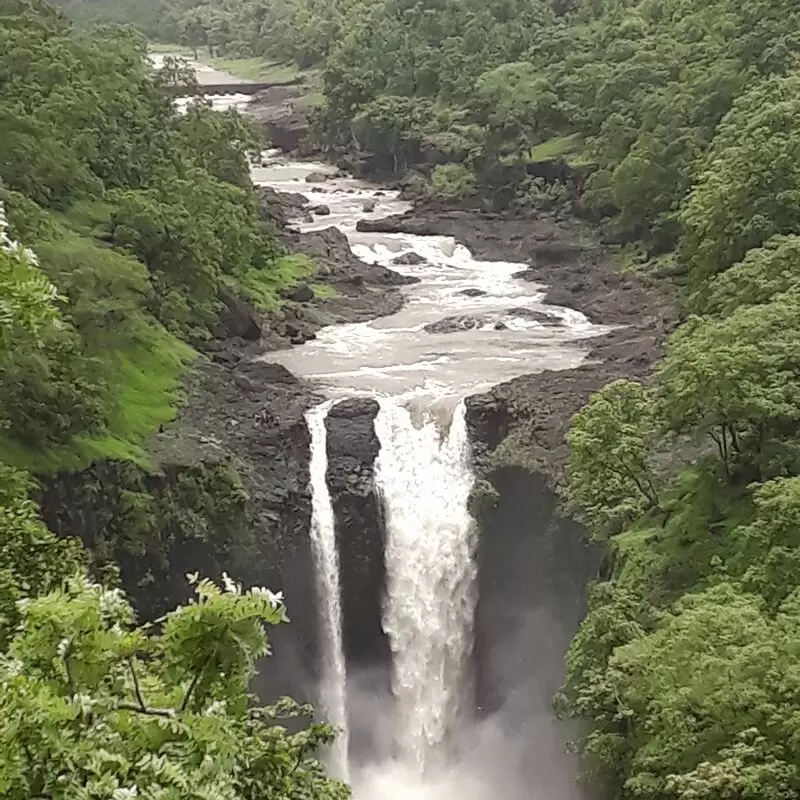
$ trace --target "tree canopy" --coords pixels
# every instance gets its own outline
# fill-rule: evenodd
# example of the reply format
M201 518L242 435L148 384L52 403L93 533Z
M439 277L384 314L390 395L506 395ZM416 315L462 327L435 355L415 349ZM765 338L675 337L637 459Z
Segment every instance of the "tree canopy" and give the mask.
M39 0L8 0L0 5L0 360L0 795L11 800L46 797L67 800L212 800L285 800L303 798L346 800L349 788L328 778L318 756L335 735L327 725L307 722L313 711L284 698L266 707L248 693L258 660L268 654L267 627L287 621L282 598L258 586L244 590L226 575L222 587L192 575L193 601L138 625L130 602L117 587L114 567L99 574L97 554L85 551L77 535L60 539L44 525L35 499L37 475L99 461L148 468L147 440L177 412L181 379L196 355L193 346L209 336L217 320L223 291L245 295L265 307L291 276L272 231L261 221L248 169L247 152L259 146L257 135L236 113L218 114L200 100L178 115L162 89L163 77L150 68L143 38L132 30L100 28L84 33ZM234 498L243 492L236 473L217 476ZM131 503L153 497L114 487Z

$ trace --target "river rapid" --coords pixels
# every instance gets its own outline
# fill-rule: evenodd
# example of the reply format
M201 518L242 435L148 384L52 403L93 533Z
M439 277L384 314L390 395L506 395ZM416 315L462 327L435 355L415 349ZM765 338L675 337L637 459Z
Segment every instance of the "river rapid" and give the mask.
M387 266L420 281L405 288L406 304L398 313L365 323L333 326L319 332L316 339L266 358L282 363L293 372L324 385L332 396L389 395L452 402L526 373L574 368L586 357L584 339L604 333L609 329L591 324L579 311L543 304L544 287L514 277L527 266L521 263L480 261L451 237L358 232L357 221L402 213L410 208L394 191L348 177L334 177L323 183L307 184L304 179L312 173L336 175L337 171L329 165L311 162L295 163L275 154L265 167L253 168L253 181L286 192L304 193L314 205L326 205L331 214L292 222L301 232L334 226L345 234L354 253L364 261ZM464 325L475 323L475 327L443 333L425 330L451 315L467 319ZM420 264L397 263L410 254L421 257Z

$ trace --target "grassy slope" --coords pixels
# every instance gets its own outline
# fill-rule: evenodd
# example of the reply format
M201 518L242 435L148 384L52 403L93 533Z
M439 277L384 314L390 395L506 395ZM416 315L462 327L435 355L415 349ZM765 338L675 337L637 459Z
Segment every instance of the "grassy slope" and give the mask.
M211 56L207 48L198 48L198 59L203 62L219 70L228 72L233 75L242 79L258 82L276 82L289 81L301 78L312 84L319 75L315 70L301 70L293 63L283 63L265 60L260 58L228 58ZM193 54L192 49L181 45L151 42L148 46L151 52L155 53L172 54L192 58Z
M59 288L69 294L73 310L96 313L107 307L124 316L124 322L115 322L94 335L82 327L86 359L93 359L106 385L106 429L92 436L79 436L66 446L51 447L44 451L29 449L0 433L0 451L9 464L38 473L81 468L99 459L130 460L145 468L153 467L147 444L160 427L174 419L183 398L182 379L198 356L190 346L158 323L144 310L148 285L146 268L134 258L110 249L101 239L107 234L112 208L101 200L80 201L64 212L43 212L47 234L32 246L38 251L42 265ZM279 259L270 271L253 270L230 281L232 288L249 296L257 307L267 312L281 306L280 290L314 276L317 266L303 255L288 255ZM329 296L333 291L314 284L319 297Z

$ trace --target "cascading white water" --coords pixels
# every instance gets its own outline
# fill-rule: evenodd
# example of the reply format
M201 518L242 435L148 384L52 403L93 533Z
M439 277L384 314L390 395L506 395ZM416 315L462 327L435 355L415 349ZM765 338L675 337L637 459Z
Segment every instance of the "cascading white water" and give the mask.
M339 728L340 732L331 748L327 759L330 773L346 781L349 777L346 696L346 669L342 643L342 621L338 550L335 531L335 518L326 479L327 461L327 434L325 419L332 402L329 401L310 409L305 416L311 440L310 451L310 482L312 501L311 543L316 569L321 621L319 638L321 651L320 666L320 696L323 714L328 722Z
M458 717L465 688L466 666L472 643L472 629L476 599L475 530L466 506L472 485L471 456L463 401L457 404L454 412L445 405L411 406L399 398L384 399L374 425L382 447L376 462L376 482L384 502L387 538L386 549L387 595L383 621L394 653L395 739L396 759L422 773L444 762L447 737Z

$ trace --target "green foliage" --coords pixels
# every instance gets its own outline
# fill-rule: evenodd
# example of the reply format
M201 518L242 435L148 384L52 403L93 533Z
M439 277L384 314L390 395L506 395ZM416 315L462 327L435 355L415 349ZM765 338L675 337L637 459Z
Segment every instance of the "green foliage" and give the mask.
M579 191L581 209L607 221L619 242L639 242L648 257L665 255L689 276L691 317L670 337L665 357L647 386L620 381L599 392L577 416L570 434L570 500L609 549L610 574L592 593L590 611L570 650L560 709L589 723L583 749L591 778L619 800L787 800L800 794L797 671L798 623L800 428L798 250L800 196L798 46L800 6L790 0L443 0L427 3L387 0L148 0L126 16L156 38L210 48L211 54L320 66L326 101L315 115L315 130L326 145L370 151L381 169L434 168L433 189L449 199L489 188L534 211L571 209ZM192 159L125 131L126 162L106 143L107 119L93 115L94 133L64 137L47 126L53 110L89 107L83 87L73 85L50 102L47 94L13 86L0 111L0 130L21 156L5 167L7 187L65 213L97 193L97 182L122 191L111 197L115 240L144 261L155 296L142 295L148 310L183 334L200 335L214 314L215 286L242 286L265 309L277 302L277 283L299 273L284 262L259 258L259 239L242 217L225 216L227 229L188 230L185 216L205 213L179 182L200 185L202 197L225 198L214 181L239 183L235 153L202 142L235 128L204 118L187 121L182 148L199 152ZM124 16L119 0L64 3L85 18ZM28 63L22 52L35 37L13 34L14 63ZM29 205L13 212L30 231L42 229ZM52 16L42 17L41 30L58 37L64 24ZM131 497L131 514L146 521L154 508ZM549 162L545 181L528 162ZM141 75L128 80L146 98ZM153 102L142 120L163 114ZM19 106L29 109L23 120L10 113ZM139 110L146 99L128 98L120 96Z
M755 465L762 479L800 468L793 447L781 447L780 439L800 421L800 353L797 347L799 303L796 294L778 295L765 305L740 307L723 319L691 319L672 337L666 357L659 369L659 404L666 423L678 433L710 436L717 448L725 471L729 475L739 466Z
M658 506L657 478L650 463L650 454L656 442L657 423L650 393L639 383L621 380L611 383L592 397L586 407L576 415L568 435L571 456L570 467L570 495L573 503L584 512L590 523L599 531L618 530L646 510Z
M182 78L184 67L177 60L164 75L156 75L147 64L145 42L131 30L96 29L86 36L39 2L6 5L0 24L0 75L4 84L0 120L4 145L0 174L2 196L14 234L37 254L33 258L10 260L3 254L0 358L7 362L0 376L0 405L8 423L0 430L4 461L20 468L38 470L80 466L96 458L129 458L145 464L147 439L173 416L181 398L178 383L195 356L188 344L208 337L216 322L220 291L244 293L243 284L269 286L276 297L286 268L278 263L284 254L261 219L249 176L247 154L261 146L256 132L235 113L218 114L199 100L178 116L162 90L163 83ZM56 298L51 282L60 295L61 323L55 328L37 323ZM20 340L14 325L41 328L41 342Z
M36 257L10 238L7 233L4 205L0 199L0 357L4 357L25 341L35 343L44 331L52 329L57 318L56 289L38 267Z
M800 78L773 78L760 84L738 98L731 111L722 122L682 214L685 233L682 250L692 269L691 274L696 284L728 268L743 258L749 249L760 246L774 235L794 233L800 225L800 170L796 157L800 119Z
M459 164L445 164L436 166L432 174L432 184L434 192L440 197L446 200L460 200L468 198L476 193L475 176L465 167Z
M40 521L35 504L29 498L32 486L29 476L0 464L0 570L0 649L5 648L20 619L18 603L25 596L48 591L80 568L82 562L80 549L73 540L57 539Z
M268 271L251 268L239 273L236 277L236 283L258 308L264 311L275 310L281 303L279 292L283 287L292 286L302 279L312 276L316 270L316 266L308 257L301 254L293 254L280 257L274 263L273 267ZM329 287L322 288L330 291Z
M795 290L800 286L800 236L778 236L766 242L765 246L748 251L744 259L711 280L707 285L703 299L695 297L695 303L716 315L727 316L741 306L766 304L777 295Z
M333 739L331 728L316 723L291 735L278 723L309 712L285 699L273 707L252 706L246 690L257 660L267 653L267 626L286 621L280 597L258 587L245 592L226 576L224 589L191 575L197 598L167 614L159 633L133 626L133 612L123 595L76 576L61 589L19 603L21 623L0 670L0 791L10 800L42 796L62 799L89 798L175 797L201 799L255 800L267 797L310 797L345 800L349 793L343 785L327 778L313 753Z

